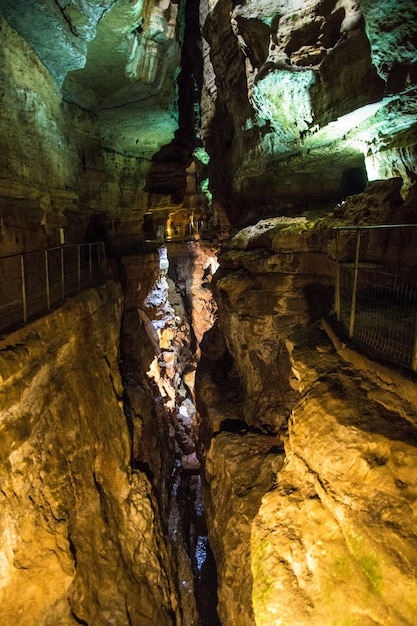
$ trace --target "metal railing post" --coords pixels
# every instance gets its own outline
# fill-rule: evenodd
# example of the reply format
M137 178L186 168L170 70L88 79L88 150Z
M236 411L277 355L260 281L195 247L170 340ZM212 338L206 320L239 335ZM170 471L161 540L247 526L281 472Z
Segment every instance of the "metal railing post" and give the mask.
M64 249L62 245L60 249L61 257L61 290L62 300L66 299L65 298L65 281L64 260Z
M360 248L361 232L358 227L357 232L355 259L354 274L352 290L352 296L350 316L349 329L349 337L351 338L354 332L355 316L356 306L357 292L358 274L359 264Z
M413 371L417 372L417 314L415 317L414 333L413 352L412 351L411 367Z
M81 291L81 253L80 248L81 248L80 244L78 244L77 249L77 269L78 289L79 294Z
M102 242L98 245L100 245L102 252L102 264L104 268L105 268L107 260L106 257L106 251L104 242ZM103 268L102 270L101 268L101 277L103 276L104 272Z
M92 284L92 244L88 244L89 248L89 281L90 287Z
M20 255L21 275L22 300L23 310L23 322L26 323L27 321L27 307L26 284L25 277L24 258L24 254Z
M340 245L340 231L338 227L336 230L336 274L335 297L335 304L336 318L339 323L341 319L341 296L340 291L341 287L340 274L340 263L339 259Z
M46 293L47 305L47 309L50 310L50 293L49 272L48 251L49 250L45 250L44 252L45 266L45 279Z
M97 253L98 271L98 278L97 282L99 282L101 278L101 247L99 243L97 245L96 243L97 249Z

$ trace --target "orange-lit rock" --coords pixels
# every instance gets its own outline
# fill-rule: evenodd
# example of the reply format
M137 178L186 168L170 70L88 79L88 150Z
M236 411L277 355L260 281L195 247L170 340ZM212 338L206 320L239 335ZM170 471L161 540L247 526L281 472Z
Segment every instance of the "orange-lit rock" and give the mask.
M115 283L109 281L103 289L87 291L57 311L2 340L0 353L1 403L1 553L0 621L6 626L15 623L24 625L113 621L118 624L172 624L172 616L179 611L176 585L172 576L172 555L163 535L156 501L146 474L130 468L130 440L122 404L122 387L117 365L121 309L121 290Z
M413 375L367 358L342 342L330 325L318 321L332 307L332 294L326 290L334 271L334 238L331 226L345 222L351 224L378 207L388 215L401 210L400 180L369 184L368 192L351 199L316 224L301 219L279 218L264 220L237 233L219 258L220 268L215 287L219 309L219 323L204 337L196 384L197 404L201 417L201 456L205 481L204 500L208 515L209 538L217 560L219 580L219 611L223 625L330 624L345 619L354 624L415 624L417 538L413 527L417 501L414 478L417 470L417 395ZM397 239L388 235L380 240L370 238L373 252L387 253ZM410 237L402 248L406 259L411 259Z
M124 294L112 284L85 295L0 343L1 460L0 523L2 542L0 623L51 626L79 623L142 626L199 626L195 588L212 606L203 626L215 626L215 598L202 587L203 559L196 563L197 547L207 545L198 492L202 467L209 532L219 572L219 608L222 626L335 624L344 619L358 626L415 626L415 382L379 364L363 361L346 345L337 354L318 323L332 309L335 278L335 225L391 221L416 222L416 166L417 4L412 0L281 0L208 0L180 2L169 0L1 0L0 255L58 245L61 227L68 243L103 240ZM194 214L208 221L213 242L194 242L185 250L168 243L170 261L162 268L143 227L145 213L170 213L164 221L169 237L181 212L183 229ZM398 249L409 282L415 283L415 234L410 230L404 239L365 237L367 249L386 254ZM223 250L215 278L218 234L239 227ZM156 245L165 243L163 228Z
M352 362L340 360L324 332L316 330L294 336L293 363L299 373L304 396L292 413L285 442L286 461L277 479L276 488L265 495L251 529L251 564L253 576L253 602L256 624L270 624L278 618L285 624L322 624L336 622L342 618L356 624L414 624L416 620L415 592L416 586L417 541L414 522L417 493L415 489L417 426L415 418L417 396L412 382L364 359Z
M220 321L228 348L245 393L241 416L248 424L277 431L285 421L297 397L297 392L287 383L291 377L291 368L285 344L286 338L293 328L302 326L329 310L332 304L332 262L327 255L325 237L321 243L314 235L310 225L304 219L277 218L259 222L256 226L245 228L234 236L224 254L220 256L220 269L215 282L215 293L221 312Z

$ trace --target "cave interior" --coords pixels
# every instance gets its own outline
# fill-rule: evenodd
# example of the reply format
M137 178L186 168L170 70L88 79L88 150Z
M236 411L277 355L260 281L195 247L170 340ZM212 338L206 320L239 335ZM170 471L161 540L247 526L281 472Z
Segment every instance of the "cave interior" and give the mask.
M0 138L0 623L6 626L396 626L417 624L417 5L411 0L66 0L1 0Z

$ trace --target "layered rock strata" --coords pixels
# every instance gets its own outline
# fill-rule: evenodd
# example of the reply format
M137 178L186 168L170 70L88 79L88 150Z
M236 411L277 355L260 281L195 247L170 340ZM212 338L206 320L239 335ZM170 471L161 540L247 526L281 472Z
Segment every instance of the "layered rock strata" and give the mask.
M63 102L62 94L56 83L26 42L2 19L1 24L2 49L1 80L3 87L3 114L0 121L2 132L2 147L0 161L0 240L3 254L12 253L59 245L59 227L64 229L66 243L86 242L89 219L96 215L111 215L105 222L109 237L116 236L114 223L120 223L122 214L125 220L124 231L138 232L147 206L147 195L143 190L149 165L143 158L104 148L95 113ZM104 238L102 233L94 233L95 240Z
M277 432L285 421L298 395L287 381L291 378L291 368L285 343L287 337L293 328L304 325L330 310L332 303L334 263L327 253L327 238L319 237L314 234L305 218L276 218L262 221L255 226L246 228L233 237L228 247L221 256L221 266L216 274L215 287L216 298L221 313L219 321L224 334L226 344L223 355L215 355L215 359L224 360L226 354L232 355L233 366L244 392L241 417L248 425Z
M85 241L90 218L105 224L105 236L113 240L122 235L140 235L144 215L150 206L195 206L197 192L190 193L187 171L193 164L195 112L195 77L200 71L195 57L197 30L192 25L197 18L195 10L179 10L179 4L168 2L132 3L125 0L114 2L39 3L35 0L23 4L6 1L0 8L2 108L1 120L2 144L0 163L0 233L4 254L59 244L59 228L64 229L67 243ZM182 49L185 28L188 34L187 45Z
M201 457L205 478L204 501L207 513L210 540L218 568L219 615L223 625L318 624L415 624L415 611L417 538L413 527L416 502L415 481L417 441L417 398L413 374L360 355L322 321L332 310L335 263L334 225L385 221L394 215L412 216L413 191L404 203L400 195L401 179L370 185L367 193L352 198L315 224L304 219L278 218L262 221L237 233L219 257L220 267L214 281L219 310L219 323L204 337L196 384L197 404L201 417ZM396 246L393 234L369 239L370 251L389 255ZM401 252L411 265L412 253L411 239L406 237Z
M371 2L320 1L271 3L267 1L231 4L226 0L202 3L201 18L203 41L204 76L201 131L207 151L212 158L209 168L213 196L225 207L232 222L246 224L271 215L298 215L301 207L314 206L323 208L348 195L362 191L366 181L395 176L401 169L405 190L412 184L416 174L415 155L416 133L415 106L416 86L415 5L407 0L399 4L387 1L377 7Z
M53 313L2 340L0 353L2 457L1 464L1 531L2 565L0 614L2 624L74 624L78 623L165 624L181 623L179 597L176 586L175 563L170 546L166 541L153 488L145 473L131 469L130 439L123 407L123 391L118 367L121 308L121 289L111 280L102 289L86 291Z

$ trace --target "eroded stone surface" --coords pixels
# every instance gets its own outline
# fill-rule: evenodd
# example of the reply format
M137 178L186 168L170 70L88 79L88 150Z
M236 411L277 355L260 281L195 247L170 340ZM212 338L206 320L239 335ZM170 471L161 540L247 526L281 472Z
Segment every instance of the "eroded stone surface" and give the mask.
M219 597L218 612L222 624L239 624L246 626L256 623L252 603L252 579L250 551L250 535L251 523L259 508L260 500L265 492L272 488L276 475L282 464L282 455L278 455L279 443L275 438L248 433L226 433L222 432L214 439L205 459L205 477L209 485L211 497L205 498L211 545L216 559L218 574L218 591Z
M415 593L415 569L417 544L413 524L416 496L414 487L416 467L416 398L412 383L384 379L371 364L367 372L339 362L326 337L306 335L304 347L297 342L292 354L303 389L303 399L293 411L285 444L286 460L277 482L277 488L264 496L252 529L252 571L254 575L254 608L257 624L268 624L279 618L283 624L312 624L335 623L340 619L340 607L344 606L344 619L353 624L413 624L416 618ZM320 374L312 381L312 373L320 362Z
M84 236L88 219L93 215L107 216L106 226L114 219L123 219L130 235L140 232L144 214L150 205L164 202L181 204L184 194L188 194L186 169L192 164L194 111L192 102L195 98L184 77L195 70L183 70L181 95L176 94L185 16L178 14L178 3L132 3L125 0L114 2L39 3L35 0L22 6L7 2L1 6L2 67L3 81L1 184L4 226L12 225L11 217L20 209L37 219L28 229L44 243L55 245L59 242L57 230L63 226L77 241ZM21 251L23 243L27 247L31 232L4 252ZM174 146L170 147L181 124L183 128ZM14 239L15 229L10 227L10 240ZM195 45L193 36L188 44L190 48Z
M196 392L201 419L201 456L206 477L205 502L208 512L210 540L219 568L219 608L223 624L337 624L344 618L353 624L413 624L415 620L415 565L417 542L413 528L416 502L415 482L417 441L417 399L414 377L362 356L337 338L333 330L319 321L332 305L335 247L334 226L390 221L397 214L412 219L414 191L403 202L400 179L369 184L366 192L350 198L329 215L314 222L286 217L266 219L237 232L219 258L220 268L215 287L219 308L219 323L205 336L197 376ZM364 235L364 250L394 259L398 244L394 230L381 238ZM412 266L412 237L404 236L401 255ZM261 479L267 467L271 484ZM230 564L243 575L233 578Z
M415 489L415 389L384 369L337 357L322 331L312 324L332 307L334 245L332 225L415 220L416 9L413 2L251 1L233 6L228 0L201 2L202 49L193 37L177 83L181 37L188 37L174 2L14 2L6 0L1 8L9 23L2 22L2 120L0 240L3 254L57 243L58 228L66 227L75 241L111 235L123 257L124 236L138 235L147 206L194 205L210 190L220 220L245 225L278 215L304 216L298 220L266 220L236 235L223 254L216 288L220 311L218 324L207 334L197 388L201 418L201 461L206 463L210 535L219 568L219 607L224 625L285 623L320 624L340 619L340 607L348 604L352 624L415 624ZM163 539L152 489L157 489L172 534L182 517L172 498L171 470L176 457L188 472L197 468L187 403L180 405L180 420L171 419L154 395L145 373L155 353L163 353L164 385L161 394L175 401L176 370L191 355L184 303L170 277L165 292L172 301L161 346L141 305L154 275L153 260L139 270L124 260L127 311L123 333L124 355L129 364L124 397L134 441L130 451L116 361L118 314L95 303L80 314L87 326L65 327L66 313L57 313L42 342L36 335L22 334L2 365L7 390L4 417L4 570L4 621L26 624L62 622L162 624L196 619L188 556L180 538L176 562ZM206 326L195 322L201 313L211 319L213 311L194 289L204 278L205 266L195 282L181 268L178 282L198 300L199 310L193 311L196 343ZM201 88L201 136L208 154L195 170L190 164ZM348 196L332 216L314 226L313 209L327 210ZM182 334L176 354L170 349L176 317ZM170 573L178 559L182 589L176 593ZM361 196L367 179L392 179L397 180L373 185ZM403 254L414 263L412 236ZM193 35L199 31L194 7Z
M408 161L407 151L415 144L415 122L413 115L415 96L414 68L416 56L412 29L414 9L411 2L403 2L400 10L395 3L387 2L375 9L371 2L284 2L274 5L269 2L250 2L235 6L229 19L225 2L207 3L202 13L203 35L206 41L205 70L206 83L203 92L203 133L209 154L217 157L210 165L212 187L225 206L232 221L245 222L240 218L245 211L250 221L265 215L294 214L306 203L322 205L363 189L366 179L395 176L396 162L401 171L406 189L412 184L415 167L406 168L400 163ZM227 77L228 88L213 79L213 75Z
M221 312L220 322L225 334L226 342L245 392L245 400L242 407L242 417L249 424L272 429L277 431L287 418L297 395L289 383L291 372L285 341L291 329L301 326L318 317L331 307L332 262L327 255L326 238L319 239L315 236L310 224L304 220L295 220L283 218L260 221L256 226L241 230L231 240L229 246L220 257L220 271L216 274L215 293Z
M144 187L149 165L145 159L125 154L117 150L104 149L95 114L73 105L64 104L61 93L53 79L28 45L3 20L1 25L2 47L1 79L4 89L2 114L0 121L2 132L2 147L0 159L1 238L2 254L59 245L59 228L65 228L66 243L85 241L89 219L93 215L109 216L103 223L108 229L108 236L117 237L110 225L123 217L126 223L120 232L138 233L148 205ZM97 235L101 240L106 234L104 227Z
M195 588L202 576L201 570L207 558L207 536L199 492L200 463L196 455L197 423L194 401L194 380L201 336L212 325L216 310L209 284L216 264L216 249L196 242L170 244L160 248L158 253L123 258L126 293L122 337L123 362L122 366L125 395L125 409L132 432L132 465L146 470L157 491L159 503L173 549L178 574L182 624L198 625L200 621L197 614ZM198 604L211 597L212 591L204 588ZM216 608L210 606L213 616Z
M241 433L222 432L213 438L205 457L208 486L206 505L210 515L210 538L219 567L219 606L223 624L310 624L339 623L341 606L345 606L344 617L354 624L415 624L415 567L417 544L414 528L416 493L414 488L417 456L416 396L414 383L381 366L356 356L341 346L341 359L321 326L313 325L291 334L287 346L294 378L293 385L298 387L300 398L293 408L284 439L285 456L271 437L248 433L244 422L240 422ZM214 409L226 419L230 416L220 403Z
M172 624L178 614L178 597L172 575L172 557L163 535L156 501L146 475L130 469L130 441L122 405L122 388L117 365L121 306L120 289L111 282L100 290L86 292L54 313L3 340L1 346L1 417L2 442L1 541L2 549L1 620L3 624L74 624L78 622L104 624Z

